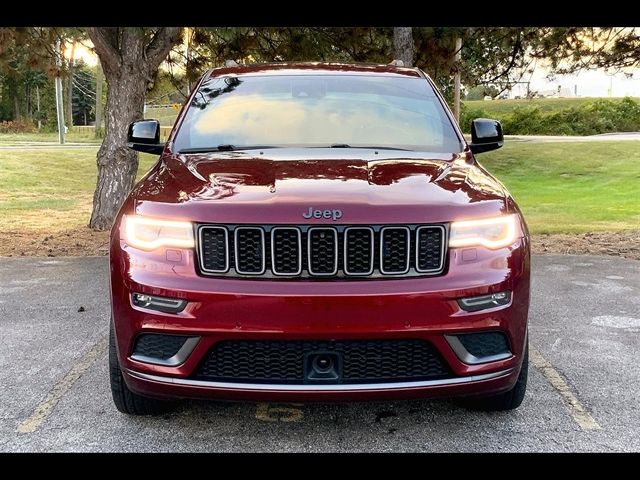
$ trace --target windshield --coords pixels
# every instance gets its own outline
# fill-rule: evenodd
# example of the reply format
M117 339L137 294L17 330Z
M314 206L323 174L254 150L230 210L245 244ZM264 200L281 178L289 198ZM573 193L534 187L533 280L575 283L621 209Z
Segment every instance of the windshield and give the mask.
M424 78L409 78L375 75L283 75L276 76L220 77L210 79L202 83L191 104L175 138L175 150L179 152L193 150L229 150L256 147L278 147L389 148L446 153L460 152L462 147L450 121L431 86Z

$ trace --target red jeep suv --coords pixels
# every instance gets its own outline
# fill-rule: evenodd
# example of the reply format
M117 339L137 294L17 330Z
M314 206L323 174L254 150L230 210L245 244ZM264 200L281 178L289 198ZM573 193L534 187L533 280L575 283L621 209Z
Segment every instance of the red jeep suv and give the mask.
M477 118L472 125L471 143L467 143L434 83L419 69L394 66L305 63L222 67L206 72L190 96L165 144L159 142L159 123L153 119L134 122L129 128L129 147L161 155L158 161L133 190L119 212L111 233L110 252L111 299L110 378L115 407L128 414L150 414L166 410L178 397L272 401L366 400L456 396L470 407L497 410L516 408L523 400L527 378L527 324L530 282L530 239L522 215L506 188L479 164L474 155L503 146L503 134L498 121Z

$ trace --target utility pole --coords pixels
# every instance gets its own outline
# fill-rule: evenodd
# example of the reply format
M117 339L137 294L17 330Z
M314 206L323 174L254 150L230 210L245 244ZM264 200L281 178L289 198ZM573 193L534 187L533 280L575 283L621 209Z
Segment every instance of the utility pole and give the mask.
M96 71L96 88L95 121L95 138L101 138L102 115L103 117L102 106L102 95L103 73L102 67L100 61L98 60Z
M187 95L190 95L192 86L189 74L190 53L191 35L191 28L185 27L186 32L185 37L185 54L186 60L185 71L185 75L187 79Z
M59 135L59 142L61 145L65 143L65 132L64 117L63 104L62 83L62 79L60 75L61 61L61 44L59 39L56 45L56 63L58 70L55 79L56 107L58 131Z
M457 122L461 121L460 120L460 107L461 85L460 63L461 59L462 37L457 37L455 43L455 48L454 63L455 67L454 76L454 115Z
M608 96L611 97L612 97L612 91L613 75L610 75L610 85L608 91Z
M40 86L36 85L36 101L37 105L38 123L38 131L40 131L42 126L41 118L40 113L40 100L39 87Z

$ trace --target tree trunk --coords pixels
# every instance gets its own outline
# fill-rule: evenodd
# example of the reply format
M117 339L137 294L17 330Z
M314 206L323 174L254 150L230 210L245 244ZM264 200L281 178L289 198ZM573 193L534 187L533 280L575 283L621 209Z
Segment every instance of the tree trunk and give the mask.
M414 43L412 33L412 27L394 27L393 31L394 37L394 59L403 61L405 67L412 67L414 59Z
M93 202L93 209L89 225L92 229L103 230L111 228L113 221L126 197L134 185L138 167L138 154L127 147L127 135L129 123L142 118L147 85L172 47L180 41L181 31L180 27L160 27L152 33L140 27L115 28L111 27L88 27L87 32L93 43L100 60L108 88L105 112L105 137L97 155L98 176Z
M95 138L99 138L102 136L101 133L103 114L102 103L102 95L103 73L101 65L99 61L96 68L96 89L95 118Z
M42 121L40 109L40 96L39 87L40 86L36 85L36 99L37 117L38 131L39 133L42 127Z
M17 89L17 87L13 94L14 104L14 118L17 120L21 120L22 117L20 107L20 101Z
M454 100L453 111L455 119L459 124L460 118L460 108L461 86L461 76L460 67L461 57L462 41L461 37L457 37L455 42L454 57Z
M67 85L67 92L66 111L67 125L70 130L73 125L73 86L74 74L75 58L74 60L76 44L75 40L72 44L70 55L68 70Z
M32 117L31 106L31 88L29 83L25 83L25 112L26 116L30 121Z
M64 82L65 86L64 104L64 108L66 120L66 126L70 129L73 125L73 73L70 66L68 76Z
M97 155L98 175L96 189L93 200L93 210L89 225L93 229L106 230L111 228L113 220L126 197L134 185L138 167L138 153L126 147L128 127L131 122L142 118L144 99L146 88L146 76L134 66L133 68L123 68L121 74L108 76L108 88L105 120L106 134Z

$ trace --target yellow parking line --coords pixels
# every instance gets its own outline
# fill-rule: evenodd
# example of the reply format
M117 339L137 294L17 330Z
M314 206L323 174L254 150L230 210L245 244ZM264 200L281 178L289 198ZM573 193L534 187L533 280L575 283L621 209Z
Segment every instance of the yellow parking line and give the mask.
M261 421L270 422L300 422L303 417L303 411L298 407L302 404L290 404L290 406L274 406L268 403L258 403L256 409L255 418Z
M32 433L36 431L43 422L52 412L59 401L72 387L75 383L91 366L96 359L106 354L108 342L107 337L103 337L87 352L78 360L64 377L52 387L43 401L38 404L29 417L19 424L16 430L19 433Z
M581 403L572 391L570 387L558 371L554 368L552 364L542 356L540 352L535 349L530 347L531 360L533 364L543 375L551 385L560 395L570 414L576 423L584 430L599 430L602 428Z

